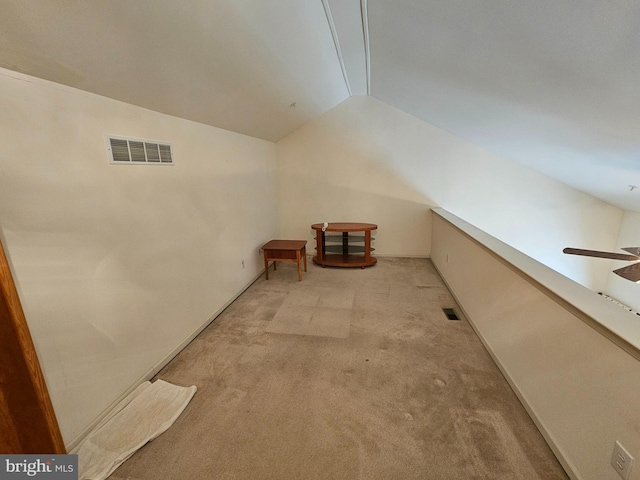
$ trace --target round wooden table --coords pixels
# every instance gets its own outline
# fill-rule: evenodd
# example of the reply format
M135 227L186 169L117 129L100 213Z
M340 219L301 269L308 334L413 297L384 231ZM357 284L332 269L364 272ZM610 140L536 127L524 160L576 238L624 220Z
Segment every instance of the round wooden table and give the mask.
M369 223L335 222L326 226L322 223L312 224L311 228L316 231L316 243L317 255L313 258L313 262L322 266L351 267L365 267L375 265L378 259L371 256L371 242L372 238L371 232L378 229L377 225ZM362 231L362 235L356 234Z

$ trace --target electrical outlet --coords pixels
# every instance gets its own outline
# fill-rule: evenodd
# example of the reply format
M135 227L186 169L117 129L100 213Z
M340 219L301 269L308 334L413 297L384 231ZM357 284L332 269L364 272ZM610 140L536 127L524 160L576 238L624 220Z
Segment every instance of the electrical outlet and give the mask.
M242 268L243 270L245 267L245 263L244 258L241 262Z
M617 440L615 444L611 459L611 464L613 467L624 480L628 480L629 478L634 459Z

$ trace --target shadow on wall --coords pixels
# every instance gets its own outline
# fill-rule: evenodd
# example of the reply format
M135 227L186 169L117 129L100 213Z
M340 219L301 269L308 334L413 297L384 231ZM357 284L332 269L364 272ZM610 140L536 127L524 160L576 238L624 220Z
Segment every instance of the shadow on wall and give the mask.
M387 198L402 199L434 206L436 202L422 183L423 177L433 180L435 175L408 167L404 158L393 153L391 147L373 149L370 144L365 148L356 140L352 138L348 139L332 136L333 131L319 128L314 133L315 138L311 140L306 139L301 131L301 138L281 145L279 155L281 166L280 175L287 185L280 186L286 193L291 183L305 183L308 194L317 190L320 194L326 186L330 185L358 192L367 192L381 195ZM422 159L421 166L429 170L429 159Z
M378 224L378 230L374 232L374 255L421 257L429 257L431 240L431 205L387 196L324 183L314 186L319 191L311 197L303 182L288 187L293 198L299 198L300 202L291 202L282 207L281 215L283 227L281 231L284 238L294 238L307 239L309 243L308 252L311 254L315 245L315 233L311 228L311 224L326 222L362 222Z
M423 157L418 163L417 149L413 148L411 165L421 166L410 179L408 175L406 162L399 161L406 155L400 146L405 138L401 135L376 135L380 128L368 128L372 119L362 118L363 112L349 109L350 102L346 102L320 119L305 126L278 144L281 234L286 238L308 239L310 246L315 244L314 232L310 228L311 224L323 222L364 222L377 224L379 228L374 234L375 255L404 256L429 256L431 231L430 208L437 203L422 189L416 187L416 180L432 167ZM434 175L427 175L428 179L434 180Z

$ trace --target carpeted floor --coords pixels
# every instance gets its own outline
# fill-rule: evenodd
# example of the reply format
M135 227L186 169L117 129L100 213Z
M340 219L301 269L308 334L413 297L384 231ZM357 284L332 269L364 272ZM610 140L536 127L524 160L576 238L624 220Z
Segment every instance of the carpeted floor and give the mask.
M168 431L141 449L109 478L114 479L198 479L283 480L343 479L347 480L474 479L543 480L568 478L466 320L448 320L441 308L457 306L428 259L379 258L376 266L365 269L321 268L311 263L299 283L295 264L280 263L267 282L261 277L157 376L176 385L197 385L198 391L182 415Z

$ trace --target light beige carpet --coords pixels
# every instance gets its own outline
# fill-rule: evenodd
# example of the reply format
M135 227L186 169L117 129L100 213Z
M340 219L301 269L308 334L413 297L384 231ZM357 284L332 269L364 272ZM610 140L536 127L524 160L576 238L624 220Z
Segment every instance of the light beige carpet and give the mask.
M355 288L320 288L316 285L311 285L307 282L289 293L265 330L265 332L300 335L307 335L340 338L348 338L353 312L353 304L355 296Z
M338 480L484 479L525 480L548 480L568 478L467 321L448 321L441 308L457 306L428 259L379 258L376 266L365 269L322 268L309 262L309 270L299 283L295 264L280 264L267 282L261 277L157 376L171 383L198 386L198 393L171 429L139 450L110 477L115 480L135 479Z

